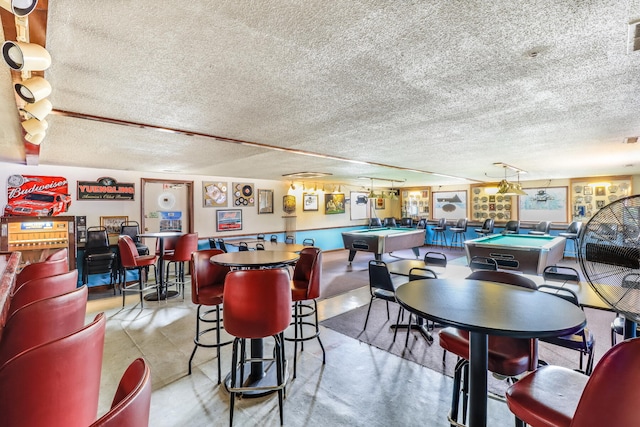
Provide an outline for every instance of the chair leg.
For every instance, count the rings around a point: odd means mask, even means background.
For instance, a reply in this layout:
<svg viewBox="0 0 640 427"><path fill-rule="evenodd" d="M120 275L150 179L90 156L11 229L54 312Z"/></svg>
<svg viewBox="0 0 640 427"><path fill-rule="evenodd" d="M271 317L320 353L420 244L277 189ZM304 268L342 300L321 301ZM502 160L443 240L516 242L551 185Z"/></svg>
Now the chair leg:
<svg viewBox="0 0 640 427"><path fill-rule="evenodd" d="M276 361L277 379L278 387L284 383L284 377L283 368L284 362L282 358L282 348L284 345L283 338L280 334L274 337L276 345L275 355ZM283 396L284 392L283 388L279 388L278 391L279 415L280 417L280 425L283 425L284 420L283 415Z"/></svg>
<svg viewBox="0 0 640 427"><path fill-rule="evenodd" d="M401 314L402 314L404 310L400 305L399 308L396 322L396 326L394 329L393 342L395 343L396 338L398 329L399 329L398 326L400 322Z"/></svg>
<svg viewBox="0 0 640 427"><path fill-rule="evenodd" d="M367 314L365 320L365 325L364 323L363 331L367 329L366 328L368 321L370 313L372 303L374 298L373 299L373 295L370 300L368 309Z"/></svg>
<svg viewBox="0 0 640 427"><path fill-rule="evenodd" d="M238 344L241 339L235 338L233 343L232 358L232 364L231 375L230 388L236 387L238 354ZM235 400L235 392L230 391L230 421L229 425L232 426L233 424L233 420Z"/></svg>
<svg viewBox="0 0 640 427"><path fill-rule="evenodd" d="M297 375L297 355L298 333L299 328L300 330L300 335L302 338L302 325L300 324L299 311L301 309L299 300L294 303L294 351L293 360L294 364L293 371L293 378L295 379ZM301 347L303 351L303 344L301 341Z"/></svg>
<svg viewBox="0 0 640 427"><path fill-rule="evenodd" d="M459 399L461 390L463 369L464 363L467 362L463 359L460 359L457 363L454 370L454 378L452 396L451 407L449 415L450 420L457 422L459 409ZM455 424L452 423L451 426L455 427Z"/></svg>

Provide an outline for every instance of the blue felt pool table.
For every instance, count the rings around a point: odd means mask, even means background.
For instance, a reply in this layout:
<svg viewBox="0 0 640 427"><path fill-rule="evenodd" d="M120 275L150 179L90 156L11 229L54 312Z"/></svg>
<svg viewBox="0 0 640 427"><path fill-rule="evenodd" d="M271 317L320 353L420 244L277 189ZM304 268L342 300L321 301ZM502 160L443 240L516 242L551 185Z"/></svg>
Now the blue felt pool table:
<svg viewBox="0 0 640 427"><path fill-rule="evenodd" d="M396 228L374 228L376 229L359 230L347 232L342 232L344 247L349 250L349 262L352 262L357 251L370 252L374 253L375 259L380 260L383 253L389 253L398 250L411 248L418 259L419 255L419 248L424 244L426 232L426 229Z"/></svg>
<svg viewBox="0 0 640 427"><path fill-rule="evenodd" d="M528 274L541 274L546 266L555 264L562 259L565 246L565 238L556 236L522 235L512 235L493 235L465 241L465 249L468 263L475 256L489 257L495 259L501 269L511 269L521 271Z"/></svg>

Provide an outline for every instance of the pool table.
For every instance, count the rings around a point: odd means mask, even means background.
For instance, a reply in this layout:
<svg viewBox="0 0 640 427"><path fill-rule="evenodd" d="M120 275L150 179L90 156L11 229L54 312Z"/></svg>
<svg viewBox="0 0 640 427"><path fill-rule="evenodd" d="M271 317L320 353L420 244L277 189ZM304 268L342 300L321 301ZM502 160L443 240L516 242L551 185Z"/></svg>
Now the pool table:
<svg viewBox="0 0 640 427"><path fill-rule="evenodd" d="M495 259L501 269L509 269L518 270L528 274L541 274L546 266L555 264L562 259L565 247L565 238L554 236L526 235L512 235L493 235L465 241L465 249L468 263L475 256L490 257Z"/></svg>
<svg viewBox="0 0 640 427"><path fill-rule="evenodd" d="M359 230L347 232L342 232L344 247L349 250L349 262L352 262L357 251L368 252L372 252L377 260L381 260L382 253L390 253L397 250L411 248L418 259L419 255L419 247L424 245L426 230L422 229L392 228L374 228L376 229Z"/></svg>

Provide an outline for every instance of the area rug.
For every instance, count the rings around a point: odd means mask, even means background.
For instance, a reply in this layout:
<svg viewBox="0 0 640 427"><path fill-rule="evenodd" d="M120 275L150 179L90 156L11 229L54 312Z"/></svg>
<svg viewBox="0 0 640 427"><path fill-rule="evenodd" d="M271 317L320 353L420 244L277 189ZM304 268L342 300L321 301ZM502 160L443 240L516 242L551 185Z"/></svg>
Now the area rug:
<svg viewBox="0 0 640 427"><path fill-rule="evenodd" d="M456 356L448 352L443 363L443 350L438 343L438 327L432 332L435 341L431 345L416 331L410 331L408 344L405 348L406 329L399 330L395 342L393 340L394 330L389 327L395 323L398 312L398 304L390 303L390 319L388 321L385 301L375 300L372 307L366 331L363 330L368 305L363 306L321 322L323 326L365 343L412 361L433 370L452 377L456 361ZM594 364L600 359L602 355L610 346L610 324L616 314L607 311L591 309L585 309L587 320L587 325L593 332L596 340ZM540 342L539 347L539 357L547 363L567 367L573 369L579 369L579 352ZM497 379L490 375L488 383L489 391L497 395L503 396L508 385L505 381ZM405 312L405 324L409 313Z"/></svg>

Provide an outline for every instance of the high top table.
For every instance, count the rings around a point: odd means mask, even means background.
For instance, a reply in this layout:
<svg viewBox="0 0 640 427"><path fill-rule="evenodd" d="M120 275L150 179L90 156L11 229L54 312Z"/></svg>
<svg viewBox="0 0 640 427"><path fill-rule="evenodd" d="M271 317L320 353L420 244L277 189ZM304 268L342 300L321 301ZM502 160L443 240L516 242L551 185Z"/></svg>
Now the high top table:
<svg viewBox="0 0 640 427"><path fill-rule="evenodd" d="M210 258L210 262L224 266L235 268L251 269L270 268L276 268L293 264L299 259L299 254L291 252L277 251L268 251L252 251L232 252L215 255ZM276 370L272 363L268 365L260 361L249 362L249 369L244 369L244 377L241 382L244 386L258 387L277 383ZM251 358L258 359L263 357L263 339L251 339L250 344L250 348ZM260 397L274 392L277 390L256 390L254 391L243 391L241 396L249 398ZM230 373L225 379L224 386L228 388L230 382Z"/></svg>
<svg viewBox="0 0 640 427"><path fill-rule="evenodd" d="M175 291L168 291L164 278L164 261L163 257L164 251L164 239L168 237L183 236L185 233L177 231L168 231L166 232L154 232L139 234L138 237L149 238L156 238L158 241L159 252L158 257L158 268L156 281L160 289L159 295L161 300L171 298L178 296L179 292ZM144 296L144 299L148 301L157 301L159 296L155 293L150 293Z"/></svg>
<svg viewBox="0 0 640 427"><path fill-rule="evenodd" d="M540 338L567 335L582 329L586 324L586 319L583 311L572 303L552 294L520 287L485 281L464 279L429 279L413 281L400 285L396 291L396 297L400 305L411 312L439 323L450 325L469 332L470 371L469 376L469 427L486 427L487 413L488 335L506 336L516 338Z"/></svg>

